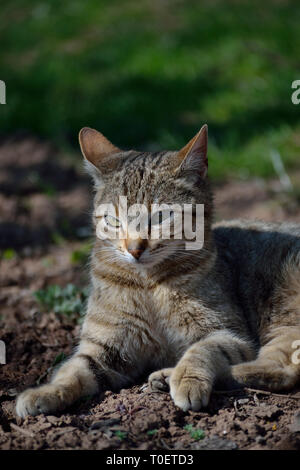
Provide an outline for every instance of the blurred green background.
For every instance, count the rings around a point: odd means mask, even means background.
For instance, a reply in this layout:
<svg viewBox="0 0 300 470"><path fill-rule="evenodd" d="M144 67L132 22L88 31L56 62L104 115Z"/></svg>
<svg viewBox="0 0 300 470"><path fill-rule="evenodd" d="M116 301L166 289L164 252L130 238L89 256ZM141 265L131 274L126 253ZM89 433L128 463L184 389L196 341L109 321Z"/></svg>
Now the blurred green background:
<svg viewBox="0 0 300 470"><path fill-rule="evenodd" d="M222 179L229 176L246 177L254 175L267 177L275 174L269 154L275 150L279 152L287 168L299 167L300 127L300 106L291 104L292 81L300 78L300 10L299 1L281 0L128 0L121 1L80 0L13 0L1 5L0 32L0 78L7 83L7 105L0 105L0 132L2 136L25 130L77 151L77 135L80 128L87 125L100 130L119 147L148 150L177 149L193 136L204 122L208 122L210 134L210 172L215 179Z"/></svg>

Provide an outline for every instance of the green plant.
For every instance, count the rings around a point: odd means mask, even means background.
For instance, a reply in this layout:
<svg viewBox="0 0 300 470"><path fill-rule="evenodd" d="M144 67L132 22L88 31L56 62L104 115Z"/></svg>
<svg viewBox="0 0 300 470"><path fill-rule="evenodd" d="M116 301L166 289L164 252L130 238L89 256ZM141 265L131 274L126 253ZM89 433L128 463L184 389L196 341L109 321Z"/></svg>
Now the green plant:
<svg viewBox="0 0 300 470"><path fill-rule="evenodd" d="M16 255L16 253L14 249L10 248L9 248L5 250L4 250L2 255L3 259L8 260L13 259Z"/></svg>
<svg viewBox="0 0 300 470"><path fill-rule="evenodd" d="M66 359L66 356L64 352L62 352L58 354L53 361L50 367L47 368L46 371L39 376L36 381L36 385L40 385L40 384L45 377L47 377L48 374L53 371L53 369L65 359Z"/></svg>
<svg viewBox="0 0 300 470"><path fill-rule="evenodd" d="M52 367L54 367L64 360L65 358L66 360L66 356L64 352L62 352L58 354L55 358L52 364Z"/></svg>
<svg viewBox="0 0 300 470"><path fill-rule="evenodd" d="M203 439L205 436L205 434L203 430L201 429L194 428L191 424L187 424L184 428L187 432L188 431L192 439L193 439L197 441Z"/></svg>
<svg viewBox="0 0 300 470"><path fill-rule="evenodd" d="M91 243L89 242L87 243L85 243L81 246L73 251L71 255L71 262L74 264L82 264L86 262L90 253L91 249Z"/></svg>
<svg viewBox="0 0 300 470"><path fill-rule="evenodd" d="M63 288L57 285L50 285L45 289L39 290L34 293L36 300L40 303L42 307L48 311L53 311L58 314L62 314L77 319L83 316L84 312L85 303L88 293L87 288L80 289L73 284L69 284Z"/></svg>
<svg viewBox="0 0 300 470"><path fill-rule="evenodd" d="M65 242L65 238L57 231L55 231L51 233L51 238L53 243L57 245L61 245Z"/></svg>
<svg viewBox="0 0 300 470"><path fill-rule="evenodd" d="M127 435L127 432L119 430L116 430L114 433L116 437L117 437L121 440L122 440L126 439Z"/></svg>
<svg viewBox="0 0 300 470"><path fill-rule="evenodd" d="M157 429L151 429L153 430L148 430L147 433L147 435L151 436L155 435L158 431Z"/></svg>

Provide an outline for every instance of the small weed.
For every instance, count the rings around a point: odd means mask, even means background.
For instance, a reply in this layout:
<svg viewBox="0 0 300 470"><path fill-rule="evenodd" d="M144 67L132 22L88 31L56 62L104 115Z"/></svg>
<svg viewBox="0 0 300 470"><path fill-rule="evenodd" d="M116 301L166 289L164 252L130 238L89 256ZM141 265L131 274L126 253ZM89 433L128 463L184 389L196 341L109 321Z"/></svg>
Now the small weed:
<svg viewBox="0 0 300 470"><path fill-rule="evenodd" d="M72 264L82 264L86 262L90 253L91 249L91 243L84 243L81 247L73 251L71 255L71 260Z"/></svg>
<svg viewBox="0 0 300 470"><path fill-rule="evenodd" d="M126 439L127 435L127 433L125 431L117 430L114 432L116 437L117 437L121 440L122 440Z"/></svg>
<svg viewBox="0 0 300 470"><path fill-rule="evenodd" d="M36 381L36 385L40 385L40 384L50 372L52 372L55 367L65 359L66 359L66 355L62 352L61 351L55 358L50 367L47 368L45 372L40 375Z"/></svg>
<svg viewBox="0 0 300 470"><path fill-rule="evenodd" d="M58 232L56 231L51 234L51 236L52 242L56 245L61 245L65 242L65 238Z"/></svg>
<svg viewBox="0 0 300 470"><path fill-rule="evenodd" d="M35 298L42 306L42 307L48 311L53 311L56 313L65 315L72 318L80 319L84 313L85 302L88 294L86 288L80 289L73 284L69 284L65 287L61 287L57 285L51 285L45 289L39 290L34 293Z"/></svg>
<svg viewBox="0 0 300 470"><path fill-rule="evenodd" d="M194 428L191 424L186 424L188 425L184 426L184 429L190 433L191 438L197 441L203 439L205 436L205 434L203 430Z"/></svg>
<svg viewBox="0 0 300 470"><path fill-rule="evenodd" d="M5 250L4 249L2 256L2 258L6 260L10 260L14 258L16 255L16 253L14 249L10 248Z"/></svg>
<svg viewBox="0 0 300 470"><path fill-rule="evenodd" d="M64 360L66 357L65 353L63 352L62 352L58 354L55 358L52 364L52 367L54 367Z"/></svg>
<svg viewBox="0 0 300 470"><path fill-rule="evenodd" d="M55 196L57 192L54 186L49 183L44 182L40 181L40 183L38 187L41 192L49 197L53 197Z"/></svg>
<svg viewBox="0 0 300 470"><path fill-rule="evenodd" d="M149 430L147 431L147 435L152 436L156 434L157 434L158 430L156 429L152 429L154 430Z"/></svg>

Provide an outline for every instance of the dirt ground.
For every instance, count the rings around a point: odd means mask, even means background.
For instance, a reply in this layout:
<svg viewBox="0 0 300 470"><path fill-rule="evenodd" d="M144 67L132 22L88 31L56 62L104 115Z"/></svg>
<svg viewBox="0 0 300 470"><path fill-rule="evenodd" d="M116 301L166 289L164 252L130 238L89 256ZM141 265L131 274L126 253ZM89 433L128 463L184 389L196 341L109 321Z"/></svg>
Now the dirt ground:
<svg viewBox="0 0 300 470"><path fill-rule="evenodd" d="M108 391L103 395L78 403L61 415L18 418L15 413L15 395L29 386L45 382L49 377L59 356L70 354L77 341L80 325L75 318L43 309L32 293L53 284L64 286L71 283L81 288L88 283L87 269L72 256L90 234L88 217L91 193L86 177L76 169L67 156L62 157L49 145L30 137L19 137L0 143L0 247L1 253L0 288L0 340L5 342L7 350L6 365L0 365L0 449L268 449L300 449L300 388L289 395L268 394L261 391L245 390L213 393L209 407L199 412L183 412L175 407L167 393L151 393L142 381L133 388L114 393ZM228 182L216 187L216 219L237 217L300 221L300 205L296 190L289 195L282 191L278 179L267 182L262 181ZM291 177L295 188L300 181L300 171Z"/></svg>

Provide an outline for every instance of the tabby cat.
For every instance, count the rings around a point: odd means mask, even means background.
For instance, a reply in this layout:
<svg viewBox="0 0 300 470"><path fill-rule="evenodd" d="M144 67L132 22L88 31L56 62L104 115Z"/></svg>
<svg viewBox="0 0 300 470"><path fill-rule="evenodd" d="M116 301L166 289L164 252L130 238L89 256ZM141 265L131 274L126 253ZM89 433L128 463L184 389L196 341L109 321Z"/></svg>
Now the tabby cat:
<svg viewBox="0 0 300 470"><path fill-rule="evenodd" d="M207 405L214 386L232 383L276 391L292 389L300 380L300 364L292 360L293 343L300 338L300 226L293 224L271 224L238 220L212 225L213 212L212 195L207 175L207 125L180 151L156 152L122 151L107 140L101 133L89 128L82 129L79 138L82 152L95 183L95 208L93 219L95 227L99 221L95 210L101 203L112 203L117 207L119 196L126 196L129 204L142 203L148 207L153 203L204 204L204 246L198 250L185 250L184 233L182 239L132 239L129 231L126 239L102 240L96 236L91 259L91 290L79 345L74 355L61 366L49 384L29 389L19 395L16 408L19 416L53 413L63 409L82 397L99 393L106 389L116 390L134 383L145 374L150 372L149 385L154 390L169 390L174 403L183 410L197 410ZM113 222L117 227L121 223L116 216Z"/></svg>

